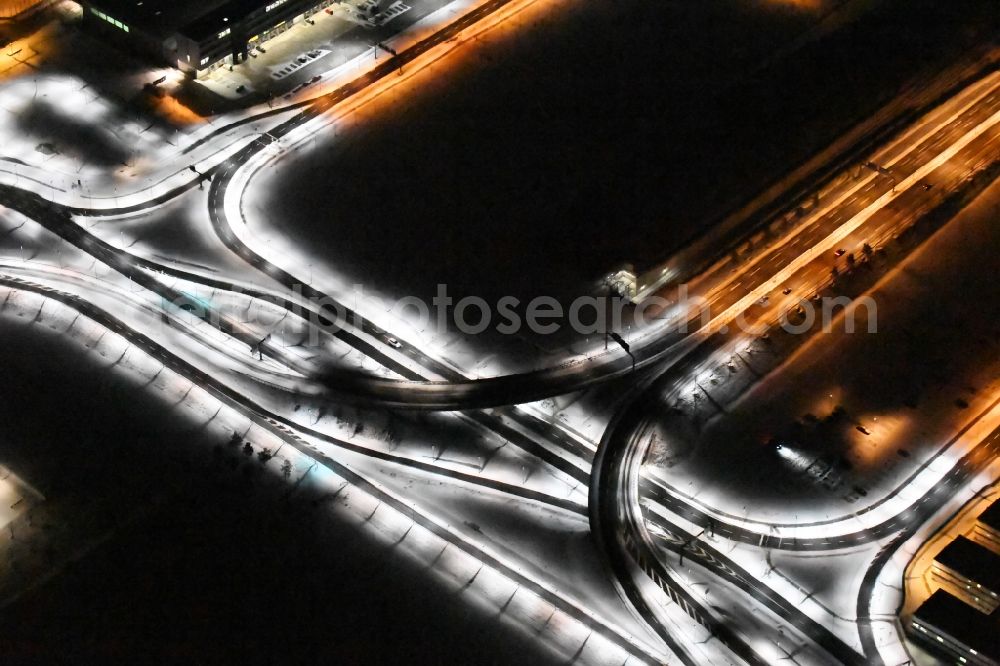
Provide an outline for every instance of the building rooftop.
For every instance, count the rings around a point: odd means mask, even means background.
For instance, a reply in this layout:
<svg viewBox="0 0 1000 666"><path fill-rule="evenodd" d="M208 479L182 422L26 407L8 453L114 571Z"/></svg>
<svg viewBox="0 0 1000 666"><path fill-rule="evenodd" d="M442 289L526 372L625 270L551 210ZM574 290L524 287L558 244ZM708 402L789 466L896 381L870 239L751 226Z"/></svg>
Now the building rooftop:
<svg viewBox="0 0 1000 666"><path fill-rule="evenodd" d="M981 585L987 590L996 592L1000 591L1000 556L981 545L968 539L964 536L959 536L943 548L935 557L935 561L949 568L960 575Z"/></svg>
<svg viewBox="0 0 1000 666"><path fill-rule="evenodd" d="M269 0L224 0L215 4L213 8L200 14L185 25L182 31L186 36L197 41L227 29L230 25L237 23L248 14L261 7L271 4Z"/></svg>
<svg viewBox="0 0 1000 666"><path fill-rule="evenodd" d="M914 613L914 620L939 630L980 654L995 660L1000 660L1000 624L996 615L985 615L943 590L937 590Z"/></svg>
<svg viewBox="0 0 1000 666"><path fill-rule="evenodd" d="M978 520L985 525L999 532L1000 532L1000 500L996 500L979 515Z"/></svg>
<svg viewBox="0 0 1000 666"><path fill-rule="evenodd" d="M184 26L196 21L201 17L225 3L225 0L175 0L171 1L161 0L87 0L87 4L92 4L109 15L129 25L134 26L150 34L166 36L179 30ZM260 4L265 0L256 0L256 4Z"/></svg>

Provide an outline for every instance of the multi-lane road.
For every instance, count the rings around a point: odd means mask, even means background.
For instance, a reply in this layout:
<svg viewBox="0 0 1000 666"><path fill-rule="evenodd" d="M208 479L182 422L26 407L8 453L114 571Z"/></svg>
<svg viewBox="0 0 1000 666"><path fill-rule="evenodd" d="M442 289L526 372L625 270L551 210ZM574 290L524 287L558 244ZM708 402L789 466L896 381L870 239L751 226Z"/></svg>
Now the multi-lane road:
<svg viewBox="0 0 1000 666"><path fill-rule="evenodd" d="M834 248L858 251L863 243L879 244L943 201L971 172L995 161L1000 152L1000 75L992 74L974 83L876 151L869 160L883 169L859 170L822 189L813 209L773 233L747 257L717 261L692 284L691 298L700 299L698 309L684 309L633 334L632 359L617 349L536 371L475 380L303 281L243 234L241 197L254 172L270 163L275 145L299 142L326 115L364 95L374 95L390 75L439 57L450 41L515 4L517 0L490 0L334 91L313 99L248 117L206 135L179 153L180 160L225 138L234 126L282 118L209 170L168 189L122 207L65 206L18 187L0 186L0 201L170 304L187 296L158 277L165 275L267 301L314 325L320 325L344 343L397 374L401 379L379 378L306 361L224 313L205 308L198 314L222 333L302 377L312 388L321 387L331 399L389 408L463 410L463 419L497 434L590 490L589 519L621 590L674 654L687 663L698 663L690 649L667 628L633 576L638 569L671 594L732 653L748 663L768 663L751 641L698 600L659 560L645 524L654 524L668 537L661 542L732 585L782 619L840 663L874 663L879 656L862 629L863 655L721 553L663 515L672 514L693 525L711 526L718 537L763 548L821 552L910 534L998 453L996 434L968 453L924 498L906 511L874 527L828 538L782 540L709 515L640 472L650 415L657 402L649 397L684 380L737 317L767 325L827 284ZM151 336L134 329L79 295L8 275L0 278L4 286L35 291L86 314L292 443L365 488L372 484L306 444L303 435L355 452L577 514L588 512L581 504L481 475L466 473L344 441L260 405L213 373L174 355ZM277 289L242 289L234 280L212 278L142 257L103 241L74 220L73 216L112 217L152 210L205 181L210 179L207 214L213 230L227 249L277 285ZM632 380L621 408L598 447L555 423L518 409L516 405L579 390L631 375ZM484 551L464 543L473 555L547 598L626 649L654 661L661 657ZM316 304L335 304L344 317L334 323ZM649 511L640 504L640 496L661 506L665 512ZM408 516L415 509L390 497L387 501ZM659 295L670 299L675 293L667 287Z"/></svg>

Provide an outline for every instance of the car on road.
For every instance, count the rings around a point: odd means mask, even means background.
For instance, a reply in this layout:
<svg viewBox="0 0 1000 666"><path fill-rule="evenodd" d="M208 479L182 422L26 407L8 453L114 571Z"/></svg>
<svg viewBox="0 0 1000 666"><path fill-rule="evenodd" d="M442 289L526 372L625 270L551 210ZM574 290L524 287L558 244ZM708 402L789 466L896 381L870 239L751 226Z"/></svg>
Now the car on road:
<svg viewBox="0 0 1000 666"><path fill-rule="evenodd" d="M839 258L839 257L843 256L846 252L846 250L842 248L838 248L835 252L835 256Z"/></svg>
<svg viewBox="0 0 1000 666"><path fill-rule="evenodd" d="M782 290L782 294L787 296L788 295L792 292L792 289L789 287L787 287Z"/></svg>
<svg viewBox="0 0 1000 666"><path fill-rule="evenodd" d="M394 337L386 337L386 342L393 347L397 349L401 348L401 343Z"/></svg>

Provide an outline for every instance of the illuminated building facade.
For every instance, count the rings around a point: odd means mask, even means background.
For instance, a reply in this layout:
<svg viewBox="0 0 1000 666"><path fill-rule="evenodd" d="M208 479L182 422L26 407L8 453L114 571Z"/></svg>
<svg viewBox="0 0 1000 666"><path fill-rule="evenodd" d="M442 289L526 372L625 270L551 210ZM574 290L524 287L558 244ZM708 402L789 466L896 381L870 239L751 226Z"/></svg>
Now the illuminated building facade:
<svg viewBox="0 0 1000 666"><path fill-rule="evenodd" d="M152 56L195 77L202 76L215 68L245 61L252 49L317 11L331 4L334 0L225 0L221 2L183 0L170 4L146 0L84 0L84 23L88 28L121 44Z"/></svg>

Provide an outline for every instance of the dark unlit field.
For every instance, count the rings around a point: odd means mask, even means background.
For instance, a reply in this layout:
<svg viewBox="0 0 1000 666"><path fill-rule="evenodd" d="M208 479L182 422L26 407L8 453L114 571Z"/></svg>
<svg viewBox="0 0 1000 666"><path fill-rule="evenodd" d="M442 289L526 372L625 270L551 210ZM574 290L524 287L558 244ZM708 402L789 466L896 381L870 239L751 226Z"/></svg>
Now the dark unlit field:
<svg viewBox="0 0 1000 666"><path fill-rule="evenodd" d="M809 33L834 3L717 1L690 3L544 1L380 98L331 134L319 135L295 156L252 183L247 209L253 228L271 227L346 278L392 295L430 298L437 283L448 283L454 295L475 294L486 297L578 294L622 261L647 266L680 246L717 217L814 152L893 94L900 84L976 37L965 25L985 26L991 3L977 0L942 3L885 0L860 20L763 67L770 57Z"/></svg>

